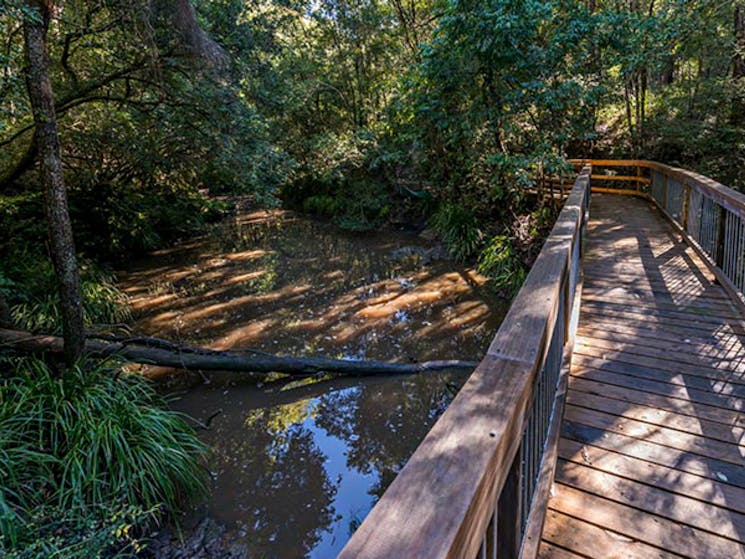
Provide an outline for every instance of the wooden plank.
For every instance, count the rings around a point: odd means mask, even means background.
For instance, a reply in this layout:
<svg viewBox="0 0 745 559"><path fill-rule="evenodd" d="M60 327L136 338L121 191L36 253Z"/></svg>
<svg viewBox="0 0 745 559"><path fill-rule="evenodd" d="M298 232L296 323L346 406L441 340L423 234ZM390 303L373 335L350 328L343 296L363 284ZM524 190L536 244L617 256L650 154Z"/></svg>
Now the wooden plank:
<svg viewBox="0 0 745 559"><path fill-rule="evenodd" d="M615 350L578 343L576 347L576 354L603 360L613 360L619 362L656 369L667 370L698 376L706 377L738 384L745 382L744 378L745 374L741 371L733 371L726 362L720 366L714 366L710 363L702 363L698 365L642 355L638 353L631 353L636 348L632 347ZM739 364L736 369L742 369Z"/></svg>
<svg viewBox="0 0 745 559"><path fill-rule="evenodd" d="M680 250L679 245L669 244L663 247L649 246L641 247L635 242L622 242L614 235L606 239L600 237L596 239L604 242L606 246L601 247L591 244L588 256L592 268L600 272L609 271L642 277L647 277L658 280L683 279L692 272L697 273L702 273L700 266L704 262ZM702 276L708 279L715 276L705 271ZM658 255L643 255L640 251L647 251ZM643 236L644 232L640 232L638 236Z"/></svg>
<svg viewBox="0 0 745 559"><path fill-rule="evenodd" d="M731 426L699 418L693 420L688 416L652 407L630 405L626 402L592 394L572 390L568 395L567 402L574 406L603 411L610 414L628 418L704 437L718 440L745 448L745 428L738 426Z"/></svg>
<svg viewBox="0 0 745 559"><path fill-rule="evenodd" d="M643 271L629 267L612 266L613 260L607 261L603 255L599 253L591 257L596 260L587 270L589 278L602 277L614 281L645 281L653 285L672 288L702 285L720 292L726 292L722 287L715 283L716 279L715 275L705 271L701 273L692 274L683 267L673 268L669 266L657 272L647 270Z"/></svg>
<svg viewBox="0 0 745 559"><path fill-rule="evenodd" d="M639 367L611 360L600 363L597 367L580 355L575 355L573 374L581 378L637 391L642 391L705 404L729 410L738 408L743 403L743 386L704 377L697 377L660 370Z"/></svg>
<svg viewBox="0 0 745 559"><path fill-rule="evenodd" d="M663 330L647 333L639 329L630 329L622 330L624 325L612 324L604 324L596 322L579 330L577 334L590 344L596 339L612 343L644 347L650 350L662 347L669 352L680 353L692 356L700 356L704 359L720 359L731 360L741 358L745 351L745 347L736 339L731 338L712 343L694 338L682 337L678 335L667 337L667 332Z"/></svg>
<svg viewBox="0 0 745 559"><path fill-rule="evenodd" d="M698 355L687 353L680 353L661 345L657 347L640 344L619 342L598 337L588 337L582 336L577 339L576 346L577 351L582 354L604 352L614 359L621 355L645 359L649 366L654 368L679 372L689 372L697 377L703 369L707 370L724 371L727 378L734 382L745 383L745 363L740 354L728 357Z"/></svg>
<svg viewBox="0 0 745 559"><path fill-rule="evenodd" d="M745 516L733 511L714 506L707 502L668 492L663 489L631 480L602 471L588 465L563 460L559 461L556 473L557 482L623 505L641 508L645 512L740 542L745 539Z"/></svg>
<svg viewBox="0 0 745 559"><path fill-rule="evenodd" d="M663 324L669 324L673 326L704 331L708 333L727 332L741 336L745 335L745 329L736 321L703 322L699 317L692 319L682 319L665 315L659 313L655 314L641 312L637 309L631 309L620 307L614 308L589 301L584 301L582 307L582 316L591 314L631 321L635 323L656 325Z"/></svg>
<svg viewBox="0 0 745 559"><path fill-rule="evenodd" d="M583 330L579 335L584 345L608 351L611 356L615 350L609 348L610 343L622 347L623 353L651 356L658 355L659 348L663 348L673 356L668 361L675 364L679 363L685 363L697 365L702 368L697 372L693 373L677 371L676 364L663 367L645 367L657 371L666 371L670 373L703 378L715 379L719 382L727 382L732 375L736 371L736 367L726 368L727 363L738 363L742 360L743 348L739 343L732 343L727 346L722 343L715 345L696 342L688 337L684 343L669 342L663 338L655 340L653 336L631 336L617 333L611 330L603 331L591 331ZM721 384L712 385L711 390L720 391ZM712 363L720 365L718 368L710 367ZM736 380L734 384L743 384Z"/></svg>
<svg viewBox="0 0 745 559"><path fill-rule="evenodd" d="M559 443L559 456L565 460L589 465L596 469L660 488L669 492L687 496L724 508L745 514L745 489L721 482L716 479L707 478L637 458L568 439L562 438Z"/></svg>
<svg viewBox="0 0 745 559"><path fill-rule="evenodd" d="M570 389L599 395L639 405L644 405L670 411L695 418L703 418L707 420L734 426L745 426L745 418L737 411L704 403L696 402L688 398L682 393L677 396L669 393L659 394L638 390L633 390L626 387L593 381L587 378L572 376L569 380Z"/></svg>
<svg viewBox="0 0 745 559"><path fill-rule="evenodd" d="M599 559L680 559L680 556L652 546L637 540L554 510L549 510L544 535L544 540L547 544L556 548L575 552L584 558ZM541 555L542 558L553 558L553 555Z"/></svg>
<svg viewBox="0 0 745 559"><path fill-rule="evenodd" d="M730 309L734 308L729 298L723 290L711 287L706 287L700 284L689 284L677 289L661 283L653 284L644 278L637 278L632 282L616 277L612 279L595 276L587 279L588 290L609 292L622 289L630 295L649 298L657 296L664 296L674 301L678 298L683 298L684 302L693 301L709 302L722 305L728 305Z"/></svg>
<svg viewBox="0 0 745 559"><path fill-rule="evenodd" d="M689 454L696 454L703 457L715 459L722 462L727 462L742 468L745 462L739 446L674 430L652 425L642 422L574 406L567 404L564 415L565 420L632 437L672 448L684 450Z"/></svg>
<svg viewBox="0 0 745 559"><path fill-rule="evenodd" d="M562 484L556 483L556 498L551 501L552 509L570 516L583 517L590 511L593 524L645 543L686 557L714 559L745 559L745 546L731 540L651 514L643 510L614 502ZM644 507L652 505L640 501L638 506ZM613 550L610 548L608 556L612 556Z"/></svg>
<svg viewBox="0 0 745 559"><path fill-rule="evenodd" d="M618 433L605 431L601 428L594 427L570 421L564 421L562 428L562 436L571 440L629 456L735 486L745 489L745 472L742 467L731 463L688 453L686 450L677 449Z"/></svg>
<svg viewBox="0 0 745 559"><path fill-rule="evenodd" d="M538 555L539 559L586 559L586 556L581 556L573 553L567 550L544 541L541 544Z"/></svg>
<svg viewBox="0 0 745 559"><path fill-rule="evenodd" d="M628 301L632 304L656 304L661 303L667 305L672 304L679 305L683 311L688 306L695 306L702 303L718 311L723 311L719 316L733 316L739 319L741 315L733 303L723 295L710 298L703 293L693 297L690 289L682 292L669 291L666 287L642 287L638 285L631 287L625 286L616 281L615 284L599 285L590 281L588 285L587 298L600 294L603 297L610 297L620 302ZM687 295L686 300L679 302L675 300L675 296Z"/></svg>
<svg viewBox="0 0 745 559"><path fill-rule="evenodd" d="M596 298L586 297L583 301L583 306L586 305L594 309L611 312L616 311L637 315L642 319L653 318L659 318L688 321L697 325L703 324L708 327L719 326L725 324L733 328L737 333L741 333L745 332L745 323L738 317L729 317L725 318L716 315L712 316L702 313L682 312L672 309L658 308L650 306L645 307L626 304L622 303L618 304L611 301L607 301Z"/></svg>
<svg viewBox="0 0 745 559"><path fill-rule="evenodd" d="M556 510L568 515L575 515L585 510L592 510L593 524L635 540L688 557L727 558L740 558L744 556L745 549L741 544L689 526L683 526L667 519L651 515L645 511L608 500L561 484L557 484L557 495L562 497L556 500Z"/></svg>
<svg viewBox="0 0 745 559"><path fill-rule="evenodd" d="M634 182L644 184L651 184L651 180L645 177L634 176L628 175L616 175L596 174L591 175L591 180L596 181L615 181ZM595 190L596 186L593 186L593 190ZM614 194L616 192L612 189L611 189Z"/></svg>
<svg viewBox="0 0 745 559"><path fill-rule="evenodd" d="M637 287L629 287L621 285L601 285L591 282L587 286L586 294L589 300L596 297L607 298L619 302L628 302L632 304L655 305L662 303L675 306L677 310L684 310L688 308L699 308L708 309L719 316L740 316L731 302L723 297L710 297L703 295L692 296L688 293L676 293L663 289L648 289ZM722 315L717 311L723 311Z"/></svg>
<svg viewBox="0 0 745 559"><path fill-rule="evenodd" d="M627 338L633 337L637 339L670 342L678 344L689 344L701 348L705 351L740 351L745 352L745 338L729 333L722 333L702 331L691 328L679 327L658 323L629 323L621 321L617 321L605 316L585 310L582 316L584 320L581 325L581 332L587 332L587 328L591 328L596 332L601 332L610 336L618 334Z"/></svg>
<svg viewBox="0 0 745 559"><path fill-rule="evenodd" d="M725 319L740 321L740 314L733 308L726 308L716 305L707 313L706 307L700 306L692 306L677 304L660 300L654 301L631 297L623 297L617 294L610 296L589 292L583 295L583 301L600 303L605 306L630 307L641 313L657 312L684 319L695 318L710 323L720 323Z"/></svg>
<svg viewBox="0 0 745 559"><path fill-rule="evenodd" d="M627 189L619 188L609 188L593 186L592 189L592 193L598 193L613 194L627 196L646 196L643 194L636 190Z"/></svg>
<svg viewBox="0 0 745 559"><path fill-rule="evenodd" d="M637 285L642 284L652 287L661 287L673 291L678 288L681 292L700 287L706 293L729 300L725 291L713 279L703 279L698 275L686 274L676 279L672 282L661 277L646 275L640 276L634 273L624 273L620 271L609 273L595 267L586 267L584 271L586 275L586 279L590 284L595 281L626 285Z"/></svg>
<svg viewBox="0 0 745 559"><path fill-rule="evenodd" d="M571 159L570 162L576 166L583 167L581 166L590 165L594 168L603 167L632 167L653 168L657 168L653 162L645 160L623 159Z"/></svg>

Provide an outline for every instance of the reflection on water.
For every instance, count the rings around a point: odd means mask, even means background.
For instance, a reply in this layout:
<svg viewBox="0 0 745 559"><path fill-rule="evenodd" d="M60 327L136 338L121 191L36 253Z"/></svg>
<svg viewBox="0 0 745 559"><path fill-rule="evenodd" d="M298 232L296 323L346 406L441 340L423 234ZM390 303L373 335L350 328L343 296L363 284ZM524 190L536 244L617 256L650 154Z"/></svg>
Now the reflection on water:
<svg viewBox="0 0 745 559"><path fill-rule="evenodd" d="M245 385L200 387L175 403L175 407L203 419L220 410L204 437L214 450L213 464L214 488L207 508L210 515L229 528L229 537L247 545L251 557L283 558L300 557L330 558L336 555L398 472L439 415L444 411L466 375L445 373L429 377L394 378L366 381L338 381L318 387L273 394Z"/></svg>
<svg viewBox="0 0 745 559"><path fill-rule="evenodd" d="M344 234L331 226L281 212L243 213L216 235L154 255L134 265L122 282L132 300L139 332L217 348L243 348L280 354L393 360L480 359L503 315L502 307L482 290L484 279L470 269L437 258L436 247L410 233L388 233L363 236ZM214 487L205 511L228 529L228 537L245 545L251 558L334 557L371 509L465 380L465 374L444 373L407 377L326 380L303 386L271 384L256 386L237 374L216 374L174 401L174 406L202 421L214 416L203 438L213 447Z"/></svg>
<svg viewBox="0 0 745 559"><path fill-rule="evenodd" d="M410 233L384 233L365 236L346 234L327 224L277 213L258 212L238 217L232 225L213 238L157 253L141 262L123 278L124 287L132 301L139 330L152 335L219 348L249 347L274 353L406 360L450 358L473 360L481 355L502 315L499 305L483 292L484 278L470 269L439 259L425 264L431 244Z"/></svg>

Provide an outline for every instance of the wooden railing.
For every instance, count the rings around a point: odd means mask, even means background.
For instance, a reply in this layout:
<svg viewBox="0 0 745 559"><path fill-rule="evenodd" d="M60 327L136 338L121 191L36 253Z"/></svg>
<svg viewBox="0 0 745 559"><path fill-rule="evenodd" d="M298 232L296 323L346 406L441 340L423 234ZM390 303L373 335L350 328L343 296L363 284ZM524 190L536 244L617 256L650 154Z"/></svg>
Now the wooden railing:
<svg viewBox="0 0 745 559"><path fill-rule="evenodd" d="M576 166L592 165L593 192L607 192L638 195L650 199L676 227L706 262L734 301L745 307L745 201L745 195L697 173L650 161L590 160L574 160ZM632 188L601 188L599 176L612 181L628 178L635 182Z"/></svg>
<svg viewBox="0 0 745 559"><path fill-rule="evenodd" d="M563 383L575 331L581 278L584 233L588 214L591 168L581 171L552 231L483 360L340 554L343 559L395 559L484 558L500 559L535 556L539 543L555 462L555 450L562 407Z"/></svg>

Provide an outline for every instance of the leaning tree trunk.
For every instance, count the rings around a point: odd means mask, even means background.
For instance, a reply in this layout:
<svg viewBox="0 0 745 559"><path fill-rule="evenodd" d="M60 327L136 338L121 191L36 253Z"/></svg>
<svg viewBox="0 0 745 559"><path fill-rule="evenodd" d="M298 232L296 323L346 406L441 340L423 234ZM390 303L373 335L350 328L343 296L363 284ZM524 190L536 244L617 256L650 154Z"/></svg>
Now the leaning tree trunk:
<svg viewBox="0 0 745 559"><path fill-rule="evenodd" d="M24 30L26 65L26 83L35 122L35 135L38 148L48 226L51 253L61 298L64 341L64 355L68 364L72 364L83 351L85 340L79 273L76 258L66 192L63 178L61 156L52 89L48 71L49 61L47 47L47 33L53 5L53 0L26 0L32 12L24 17Z"/></svg>

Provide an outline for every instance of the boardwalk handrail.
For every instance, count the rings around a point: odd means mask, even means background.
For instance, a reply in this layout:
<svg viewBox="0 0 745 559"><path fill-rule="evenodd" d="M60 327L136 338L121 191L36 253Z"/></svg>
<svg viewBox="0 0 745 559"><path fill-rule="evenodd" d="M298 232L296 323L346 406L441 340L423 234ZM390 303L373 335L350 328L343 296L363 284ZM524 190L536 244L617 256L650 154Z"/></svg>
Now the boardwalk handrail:
<svg viewBox="0 0 745 559"><path fill-rule="evenodd" d="M562 365L566 363L576 327L577 293L580 287L583 237L588 215L591 169L587 166L579 175L555 225L482 361L340 554L341 559L376 559L515 558L525 542L525 558L535 551L541 530L555 457L549 456L542 467L547 441L559 422L561 406L555 403ZM531 506L541 500L543 505Z"/></svg>
<svg viewBox="0 0 745 559"><path fill-rule="evenodd" d="M678 229L709 266L735 302L745 307L745 195L697 173L652 161L640 160L574 160L575 165L591 164L594 169L604 168L621 169L633 167L639 180L635 189L621 190L610 188L600 189L593 183L592 192L598 191L638 195L650 199ZM615 175L598 175L606 178Z"/></svg>

